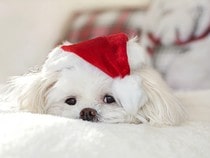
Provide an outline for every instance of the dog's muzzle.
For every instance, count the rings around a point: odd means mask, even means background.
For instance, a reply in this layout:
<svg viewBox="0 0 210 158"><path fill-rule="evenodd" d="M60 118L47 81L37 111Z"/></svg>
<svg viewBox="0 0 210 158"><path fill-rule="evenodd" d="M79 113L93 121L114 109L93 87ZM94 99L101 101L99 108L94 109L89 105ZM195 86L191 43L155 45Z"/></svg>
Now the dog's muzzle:
<svg viewBox="0 0 210 158"><path fill-rule="evenodd" d="M81 110L80 115L80 119L88 121L91 121L96 122L97 120L97 111L95 109L89 108L85 108Z"/></svg>

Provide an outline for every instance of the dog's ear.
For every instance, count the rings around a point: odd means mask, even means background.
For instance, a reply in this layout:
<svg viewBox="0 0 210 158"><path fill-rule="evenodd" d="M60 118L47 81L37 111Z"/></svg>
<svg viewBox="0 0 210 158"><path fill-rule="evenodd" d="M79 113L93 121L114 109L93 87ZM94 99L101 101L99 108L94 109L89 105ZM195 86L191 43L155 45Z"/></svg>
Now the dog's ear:
<svg viewBox="0 0 210 158"><path fill-rule="evenodd" d="M56 75L54 74L50 74L47 77L40 74L36 74L31 76L31 81L23 90L21 94L18 99L18 100L20 104L20 108L28 110L35 113L46 113L46 109L45 107L46 103L46 99L48 92L52 86L56 83L57 79Z"/></svg>
<svg viewBox="0 0 210 158"><path fill-rule="evenodd" d="M147 120L149 120L150 123L154 125L174 125L178 124L186 117L185 114L184 110L181 104L178 99L174 96L165 83L159 74L151 68L147 67L146 67L142 69L141 68L140 75L142 79L142 87L147 96L148 99L144 106L142 107L140 111L139 111L141 115L145 116Z"/></svg>
<svg viewBox="0 0 210 158"><path fill-rule="evenodd" d="M9 82L6 87L7 91L6 89L5 95L9 100L13 102L23 111L27 111L35 113L45 113L46 97L47 94L50 88L53 86L57 79L55 74L51 74L51 76L44 77L41 73L42 72L38 72L36 73L31 73L23 76L17 77L13 77Z"/></svg>

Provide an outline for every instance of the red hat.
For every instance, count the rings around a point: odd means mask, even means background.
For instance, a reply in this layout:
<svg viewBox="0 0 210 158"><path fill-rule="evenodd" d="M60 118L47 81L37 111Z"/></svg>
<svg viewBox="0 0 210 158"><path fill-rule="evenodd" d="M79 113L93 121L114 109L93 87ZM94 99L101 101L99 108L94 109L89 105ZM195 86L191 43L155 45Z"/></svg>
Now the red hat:
<svg viewBox="0 0 210 158"><path fill-rule="evenodd" d="M100 37L72 45L66 45L61 47L63 50L77 55L89 63L95 66L108 75L113 78L117 77L121 77L122 78L130 74L130 69L128 61L127 52L127 43L128 39L127 35L123 33L118 33L120 34L115 34L113 35Z"/></svg>

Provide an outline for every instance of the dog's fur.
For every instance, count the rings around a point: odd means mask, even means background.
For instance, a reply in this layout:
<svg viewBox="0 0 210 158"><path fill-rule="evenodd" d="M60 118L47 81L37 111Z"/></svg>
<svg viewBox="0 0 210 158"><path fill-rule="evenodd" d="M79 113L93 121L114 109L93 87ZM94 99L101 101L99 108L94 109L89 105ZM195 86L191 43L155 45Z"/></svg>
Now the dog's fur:
<svg viewBox="0 0 210 158"><path fill-rule="evenodd" d="M178 100L173 95L157 72L152 69L147 63L144 52L139 52L142 57L138 59L142 62L141 67L132 71L133 80L138 81L138 90L129 91L128 93L129 87L119 87L114 83L118 79L113 79L93 66L82 60L71 53L61 52L58 46L49 54L48 58L40 71L22 76L13 78L3 90L1 97L11 103L21 111L28 111L34 113L49 114L67 117L75 119L79 119L81 110L85 108L94 108L97 112L97 119L99 122L116 123L148 123L152 125L176 125L182 122L185 116L183 108ZM130 54L141 49L132 49L138 47L134 40L130 40L127 45L127 48ZM115 98L116 102L109 104L104 104L103 99L106 94L112 95ZM137 111L131 114L127 112L123 104L127 104L127 106L132 106L136 103L138 108ZM72 96L77 98L77 104L73 106L68 105L64 102L67 98ZM133 62L133 66L135 66L135 62Z"/></svg>

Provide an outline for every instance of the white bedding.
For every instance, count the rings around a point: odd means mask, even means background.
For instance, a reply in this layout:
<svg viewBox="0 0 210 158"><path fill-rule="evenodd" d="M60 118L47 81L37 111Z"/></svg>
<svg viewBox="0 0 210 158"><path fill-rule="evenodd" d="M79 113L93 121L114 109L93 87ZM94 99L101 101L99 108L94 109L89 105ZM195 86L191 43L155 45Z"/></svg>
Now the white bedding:
<svg viewBox="0 0 210 158"><path fill-rule="evenodd" d="M0 158L82 158L141 158L204 158L209 158L210 152L210 122L189 122L177 127L167 127L159 128L146 125L120 124L113 124L93 123L77 120L73 120L54 116L24 113L18 113L14 114L0 114Z"/></svg>
<svg viewBox="0 0 210 158"><path fill-rule="evenodd" d="M208 91L176 93L185 106L186 110L189 114L189 121L185 122L183 125L175 127L165 127L159 128L141 124L137 125L131 124L112 124L94 123L47 115L43 115L26 113L0 113L0 158L82 158L153 158L210 158L210 90L206 90Z"/></svg>

